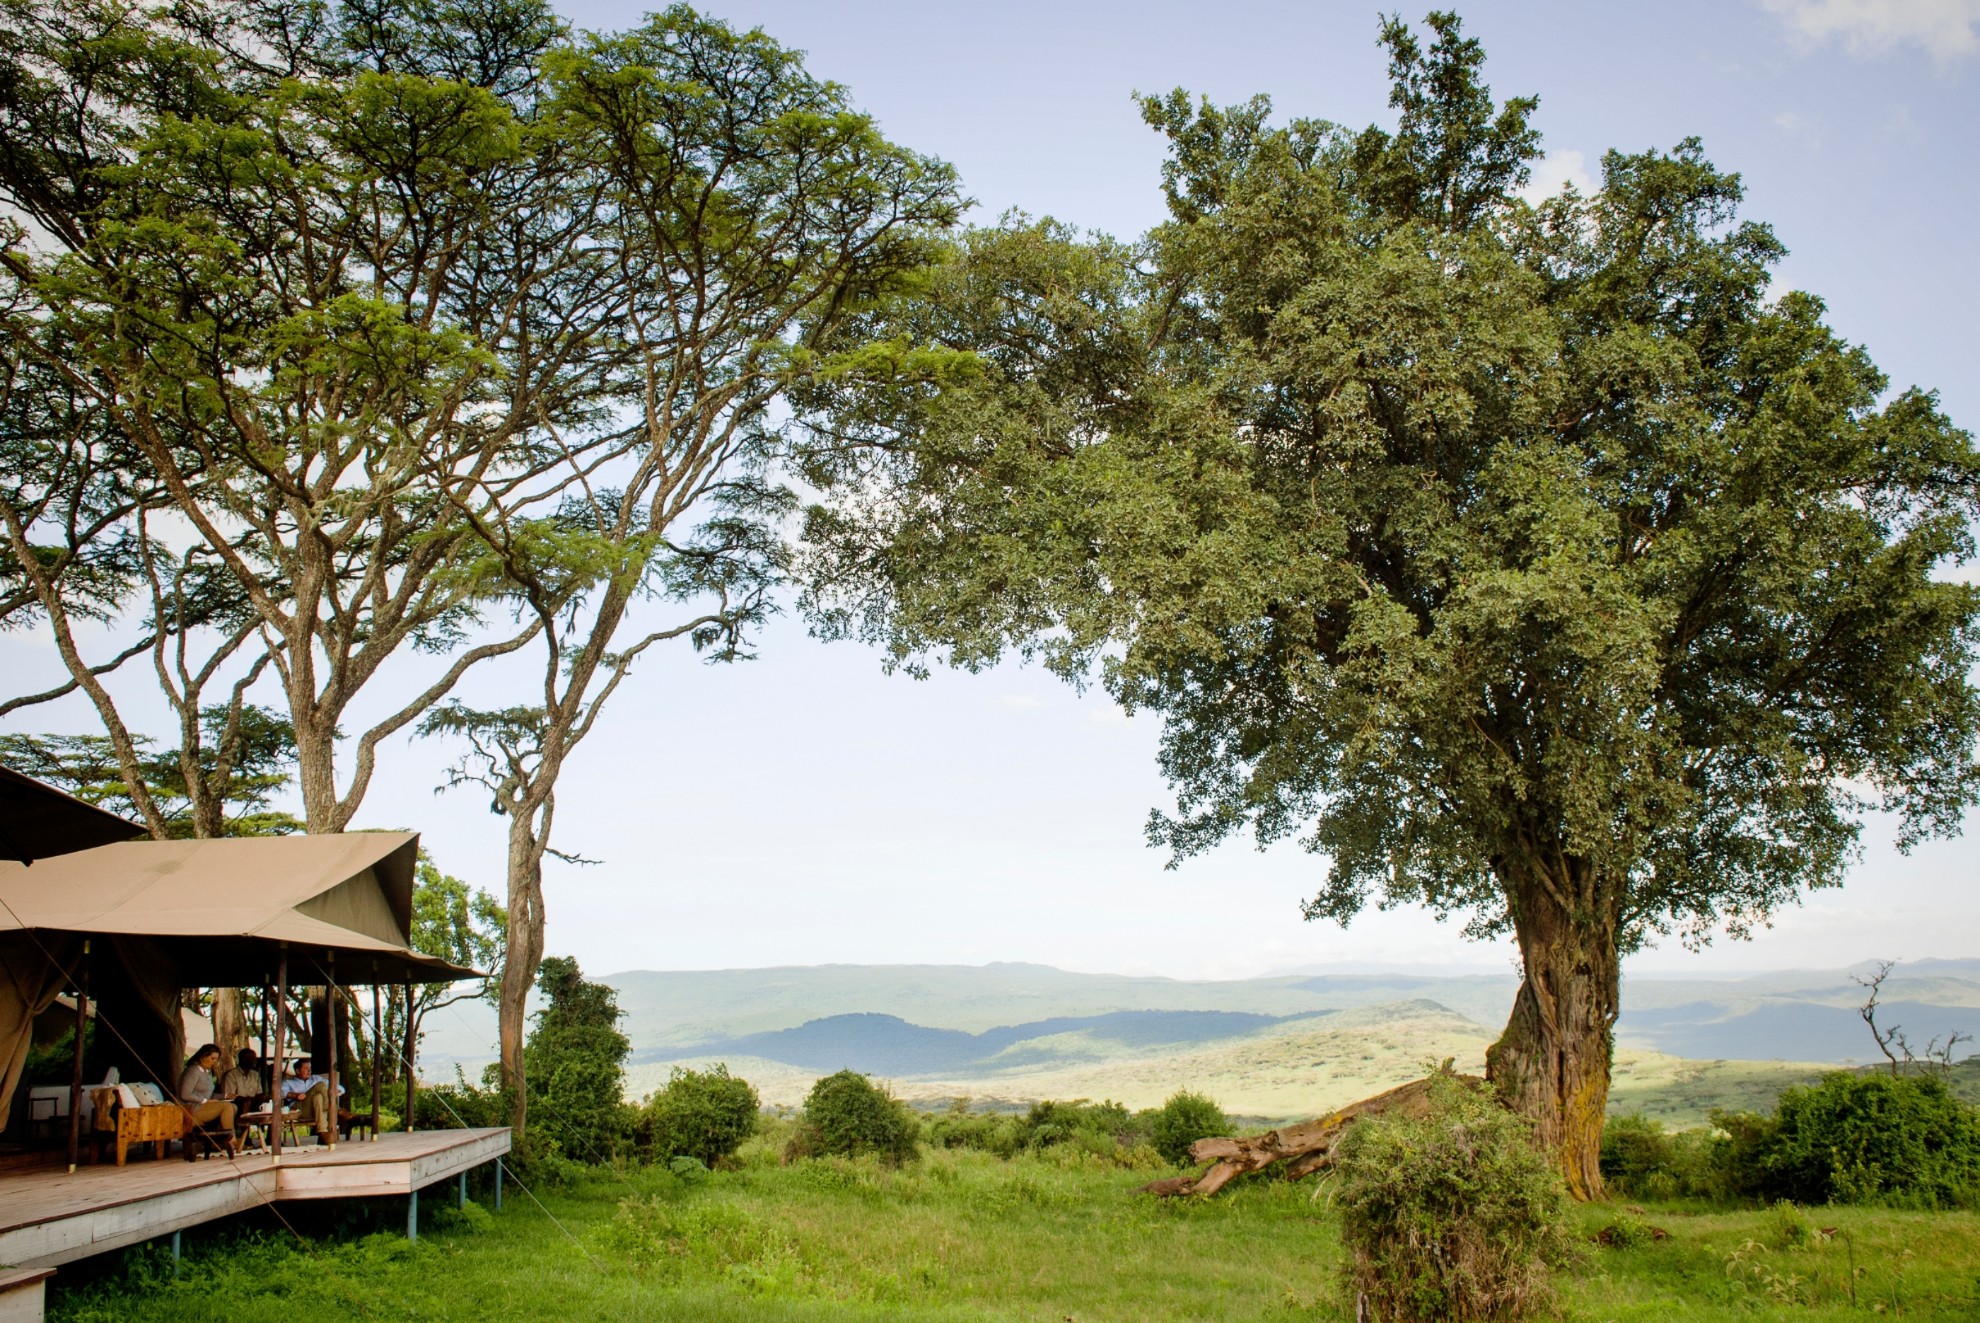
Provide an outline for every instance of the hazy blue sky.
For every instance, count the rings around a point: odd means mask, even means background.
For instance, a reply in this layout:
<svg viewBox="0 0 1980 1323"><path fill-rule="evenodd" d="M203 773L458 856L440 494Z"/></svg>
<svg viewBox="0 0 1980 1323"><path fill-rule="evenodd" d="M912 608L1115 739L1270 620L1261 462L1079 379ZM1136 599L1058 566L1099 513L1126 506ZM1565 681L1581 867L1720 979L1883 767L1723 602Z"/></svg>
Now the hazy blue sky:
<svg viewBox="0 0 1980 1323"><path fill-rule="evenodd" d="M1509 950L1471 945L1419 913L1370 914L1345 931L1298 919L1320 864L1291 846L1260 854L1241 843L1170 872L1140 838L1149 807L1167 802L1152 762L1155 727L1027 669L913 680L882 676L876 656L853 645L818 645L788 618L767 632L757 662L713 669L677 655L644 666L567 774L559 797L558 844L604 861L588 870L550 865L550 947L597 971L800 963L1037 961L1090 970L1224 977L1325 961L1506 964ZM1479 4L1462 9L1499 95L1538 93L1549 183L1595 173L1604 148L1666 147L1698 134L1715 162L1744 174L1750 215L1773 223L1791 251L1781 281L1823 295L1842 334L1865 343L1896 384L1934 385L1962 424L1980 422L1973 322L1980 277L1973 253L1980 0L1724 0L1711 4ZM1129 95L1181 85L1225 102L1268 92L1281 113L1359 124L1388 117L1373 7L1324 3L942 5L744 1L709 8L808 52L813 71L843 82L896 140L954 162L985 218L1012 206L1127 237L1158 219L1159 144L1140 122ZM1980 950L1980 902L1967 843L1938 844L1902 860L1875 837L1849 885L1782 916L1774 931L1694 957L1673 945L1638 958L1637 969L1727 969L1840 964L1871 956L1960 956ZM392 746L359 823L418 827L445 868L500 891L503 825L469 794L431 795L443 750L404 741ZM639 6L585 3L565 7L580 24L610 29L637 21ZM50 651L28 638L0 641L0 666L49 670ZM14 727L88 729L88 711L68 707Z"/></svg>

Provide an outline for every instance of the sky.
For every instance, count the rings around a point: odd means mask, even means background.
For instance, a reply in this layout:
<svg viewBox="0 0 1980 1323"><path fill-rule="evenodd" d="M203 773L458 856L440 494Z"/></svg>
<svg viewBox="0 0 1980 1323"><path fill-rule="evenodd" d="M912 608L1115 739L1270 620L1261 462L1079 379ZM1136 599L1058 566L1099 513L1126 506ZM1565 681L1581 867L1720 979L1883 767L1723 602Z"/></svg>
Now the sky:
<svg viewBox="0 0 1980 1323"><path fill-rule="evenodd" d="M1141 834L1150 809L1170 803L1154 763L1157 726L1031 668L891 677L864 646L820 643L788 615L765 630L756 661L709 667L682 651L644 661L560 782L556 845L600 862L547 866L548 950L577 956L587 972L812 964L1032 961L1087 971L1225 978L1327 964L1512 968L1510 946L1473 943L1421 911L1367 912L1346 929L1300 920L1324 864L1296 847L1234 842L1172 870ZM1980 425L1974 214L1980 211L1980 0L1671 0L1655 5L1520 2L1462 7L1497 95L1538 94L1547 155L1535 187L1590 181L1605 149L1669 148L1690 135L1747 183L1747 216L1771 222L1790 250L1778 284L1821 294L1841 335L1865 344L1896 385L1936 388L1956 422ZM892 139L955 164L982 221L1013 208L1129 238L1160 219L1159 146L1130 97L1181 86L1224 103L1268 93L1280 113L1358 125L1389 120L1374 8L1327 3L939 5L718 0L709 11L807 52L811 71L843 83ZM1980 896L1968 842L1935 843L1900 857L1876 822L1847 884L1784 913L1752 942L1720 941L1698 954L1668 942L1631 959L1634 974L1709 974L1972 954L1980 948ZM505 825L471 792L434 793L449 751L402 737L388 746L356 826L418 828L442 868L500 893ZM0 638L0 665L11 677L60 674L45 637ZM15 730L92 730L88 707L63 704L4 723ZM613 30L639 21L639 5L565 3L578 25ZM465 691L471 702L501 697L504 675L490 670Z"/></svg>

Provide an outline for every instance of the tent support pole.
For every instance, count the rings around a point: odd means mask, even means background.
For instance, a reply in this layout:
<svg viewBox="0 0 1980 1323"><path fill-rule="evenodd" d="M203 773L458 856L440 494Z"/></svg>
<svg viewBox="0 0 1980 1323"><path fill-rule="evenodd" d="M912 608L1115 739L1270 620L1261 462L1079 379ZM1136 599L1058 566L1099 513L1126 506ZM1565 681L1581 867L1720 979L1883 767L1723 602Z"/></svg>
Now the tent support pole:
<svg viewBox="0 0 1980 1323"><path fill-rule="evenodd" d="M277 968L276 996L274 1008L274 1060L269 1064L271 1101L270 1144L271 1162L280 1163L284 1124L285 1097L282 1087L284 1071L283 1059L285 1054L286 1006L288 991L287 943L279 946Z"/></svg>
<svg viewBox="0 0 1980 1323"><path fill-rule="evenodd" d="M269 1088L271 1095L274 1091L268 1083L268 1077L270 1069L269 1052L269 1008L272 992L270 984L265 981L260 988L261 994L260 1038L259 1047L264 1086Z"/></svg>
<svg viewBox="0 0 1980 1323"><path fill-rule="evenodd" d="M370 1135L374 1143L378 1137L380 1114L380 1093L382 1081L383 1025L379 989L375 972L372 987L373 1008Z"/></svg>
<svg viewBox="0 0 1980 1323"><path fill-rule="evenodd" d="M340 1129L340 1114L339 1071L338 993L334 963L334 950L326 950L326 1009L328 1070L327 1074L328 1104L330 1114L329 1147L334 1149L338 1141Z"/></svg>
<svg viewBox="0 0 1980 1323"><path fill-rule="evenodd" d="M413 1059L416 1052L416 1045L412 1031L413 1017L413 985L409 977L403 985L406 1011L406 1038L403 1060L405 1080L405 1131L410 1134L414 1131L416 1076Z"/></svg>
<svg viewBox="0 0 1980 1323"><path fill-rule="evenodd" d="M90 938L84 937L78 965L76 984L73 1054L67 1149L68 1171L72 1175L78 1167L81 1135L80 1127L87 1006L89 991Z"/></svg>

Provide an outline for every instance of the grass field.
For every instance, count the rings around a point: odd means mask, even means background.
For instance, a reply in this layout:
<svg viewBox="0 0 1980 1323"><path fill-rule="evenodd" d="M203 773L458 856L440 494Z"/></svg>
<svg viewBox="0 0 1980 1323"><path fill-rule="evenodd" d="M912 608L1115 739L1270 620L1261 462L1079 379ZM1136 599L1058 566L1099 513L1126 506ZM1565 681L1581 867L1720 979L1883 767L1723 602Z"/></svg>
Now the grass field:
<svg viewBox="0 0 1980 1323"><path fill-rule="evenodd" d="M510 1185L506 1210L496 1216L474 1203L464 1215L433 1196L420 1242L403 1239L403 1203L293 1211L307 1247L277 1221L186 1233L187 1260L177 1281L158 1248L136 1249L57 1276L49 1318L77 1323L196 1323L218 1316L449 1320L973 1320L1328 1319L1353 1317L1338 1288L1339 1239L1325 1184L1253 1180L1211 1200L1161 1202L1132 1192L1151 1175L1086 1157L998 1159L984 1154L937 1152L896 1173L863 1162L827 1161L778 1166L770 1139L746 1147L743 1166L686 1184L662 1170L593 1174L536 1202ZM1778 1212L1608 1205L1577 1210L1588 1243L1581 1264L1560 1277L1563 1316L1598 1323L1742 1319L1824 1320L1880 1313L1919 1319L1980 1318L1980 1216L1818 1208L1807 1215L1816 1232L1796 1248ZM1618 1219L1638 1231L1632 1248L1606 1248L1592 1237Z"/></svg>

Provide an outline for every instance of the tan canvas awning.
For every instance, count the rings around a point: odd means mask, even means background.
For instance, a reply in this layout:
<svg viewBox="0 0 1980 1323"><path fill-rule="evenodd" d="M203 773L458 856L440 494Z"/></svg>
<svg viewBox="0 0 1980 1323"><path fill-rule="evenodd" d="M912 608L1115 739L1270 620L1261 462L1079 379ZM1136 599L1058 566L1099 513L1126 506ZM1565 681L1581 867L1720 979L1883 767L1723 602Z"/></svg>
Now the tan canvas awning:
<svg viewBox="0 0 1980 1323"><path fill-rule="evenodd" d="M256 985L269 980L275 952L286 945L295 961L323 966L334 952L338 983L415 981L436 982L474 976L475 972L413 951L409 935L417 834L363 832L275 837L123 842L40 860L31 866L0 861L0 933L11 929L102 936L121 934L151 938L171 954L190 986Z"/></svg>
<svg viewBox="0 0 1980 1323"><path fill-rule="evenodd" d="M400 832L172 841L122 839L139 829L28 778L0 775L0 1118L4 1118L23 1069L35 1019L63 989L87 979L97 1026L110 1029L111 1050L157 1080L172 1081L183 1064L184 1030L178 1015L181 988L267 986L285 960L291 984L442 983L475 976L477 972L413 951L410 938L417 834Z"/></svg>

